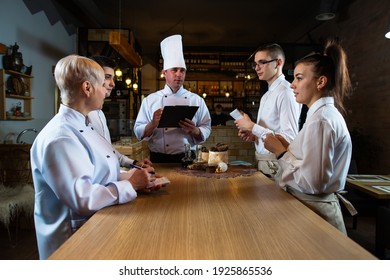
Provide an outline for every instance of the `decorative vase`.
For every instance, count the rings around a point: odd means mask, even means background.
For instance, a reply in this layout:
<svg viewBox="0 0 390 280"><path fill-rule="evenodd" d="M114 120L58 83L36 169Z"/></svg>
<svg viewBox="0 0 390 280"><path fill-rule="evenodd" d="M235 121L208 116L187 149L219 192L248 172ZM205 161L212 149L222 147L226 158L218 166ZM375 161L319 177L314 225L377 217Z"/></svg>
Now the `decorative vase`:
<svg viewBox="0 0 390 280"><path fill-rule="evenodd" d="M12 46L12 51L11 53L4 56L3 59L3 65L4 69L9 70L20 72L23 66L23 60L22 53L18 52L19 47L16 42L14 46Z"/></svg>

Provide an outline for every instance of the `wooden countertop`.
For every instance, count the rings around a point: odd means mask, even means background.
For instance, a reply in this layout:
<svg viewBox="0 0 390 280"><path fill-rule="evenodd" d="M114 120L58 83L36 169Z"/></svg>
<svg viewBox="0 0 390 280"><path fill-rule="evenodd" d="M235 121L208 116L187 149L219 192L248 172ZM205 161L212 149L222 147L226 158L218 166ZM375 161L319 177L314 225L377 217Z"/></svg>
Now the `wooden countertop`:
<svg viewBox="0 0 390 280"><path fill-rule="evenodd" d="M377 199L386 200L390 200L390 192L379 189L382 187L390 190L390 175L348 175L347 178L346 183L351 187L358 190L363 192ZM373 178L378 177L378 180L368 179L371 177Z"/></svg>
<svg viewBox="0 0 390 280"><path fill-rule="evenodd" d="M139 196L135 201L124 205L117 205L100 210L53 254L49 259L85 259L178 260L249 260L262 259L269 260L292 259L302 260L311 259L376 259L373 255L329 224L289 194L279 188L270 180L258 171L254 175L223 179L199 177L181 174L171 165L156 165L157 172L169 178L172 182L168 187L152 194Z"/></svg>

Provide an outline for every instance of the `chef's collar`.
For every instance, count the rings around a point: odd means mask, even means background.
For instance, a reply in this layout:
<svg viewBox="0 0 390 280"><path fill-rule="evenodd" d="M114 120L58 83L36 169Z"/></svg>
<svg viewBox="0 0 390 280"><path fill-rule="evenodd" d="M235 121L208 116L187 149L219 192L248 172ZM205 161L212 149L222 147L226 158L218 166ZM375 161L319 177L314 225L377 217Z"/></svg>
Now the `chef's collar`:
<svg viewBox="0 0 390 280"><path fill-rule="evenodd" d="M182 85L176 93L174 93L170 87L166 84L163 90L164 94L169 95L173 94L178 95L179 95L183 94L187 92Z"/></svg>

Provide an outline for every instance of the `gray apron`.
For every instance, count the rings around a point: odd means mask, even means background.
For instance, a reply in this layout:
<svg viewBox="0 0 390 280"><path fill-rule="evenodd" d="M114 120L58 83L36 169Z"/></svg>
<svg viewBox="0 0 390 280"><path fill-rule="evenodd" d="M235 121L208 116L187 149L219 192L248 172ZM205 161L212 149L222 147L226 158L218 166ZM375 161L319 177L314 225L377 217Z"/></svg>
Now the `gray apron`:
<svg viewBox="0 0 390 280"><path fill-rule="evenodd" d="M308 207L327 221L346 235L347 233L341 209L339 202L339 198L341 200L351 214L351 215L355 215L357 212L351 203L343 197L340 193L322 194L314 195L310 194L306 194L287 186L286 191L290 193Z"/></svg>

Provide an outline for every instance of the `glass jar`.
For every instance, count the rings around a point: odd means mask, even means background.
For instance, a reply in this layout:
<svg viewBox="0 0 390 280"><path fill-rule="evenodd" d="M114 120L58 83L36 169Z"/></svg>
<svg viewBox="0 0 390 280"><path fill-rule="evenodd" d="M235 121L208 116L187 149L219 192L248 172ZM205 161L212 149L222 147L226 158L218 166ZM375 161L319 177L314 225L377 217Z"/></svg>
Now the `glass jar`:
<svg viewBox="0 0 390 280"><path fill-rule="evenodd" d="M202 153L202 145L197 145L196 148L196 157L195 162L203 162Z"/></svg>
<svg viewBox="0 0 390 280"><path fill-rule="evenodd" d="M185 154L183 158L181 160L182 166L183 168L187 168L187 166L193 163L193 161L191 153L190 144L185 144Z"/></svg>

